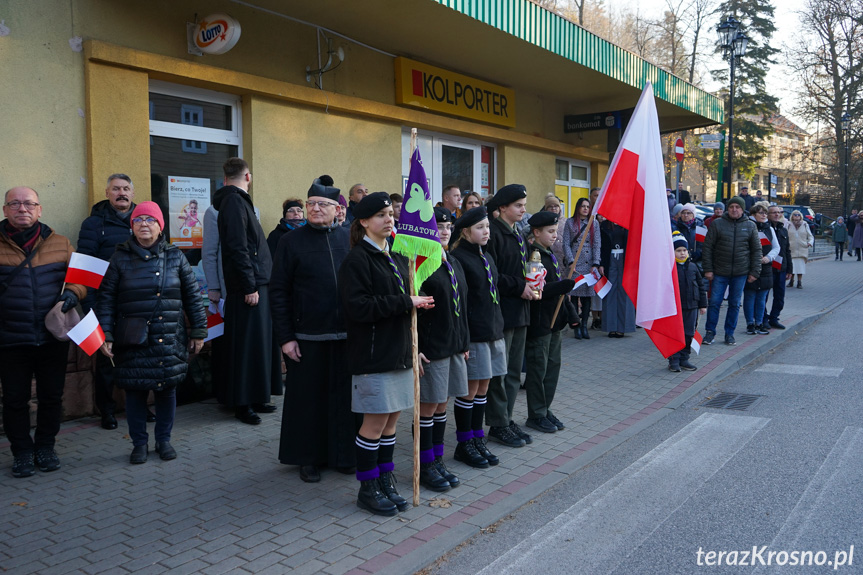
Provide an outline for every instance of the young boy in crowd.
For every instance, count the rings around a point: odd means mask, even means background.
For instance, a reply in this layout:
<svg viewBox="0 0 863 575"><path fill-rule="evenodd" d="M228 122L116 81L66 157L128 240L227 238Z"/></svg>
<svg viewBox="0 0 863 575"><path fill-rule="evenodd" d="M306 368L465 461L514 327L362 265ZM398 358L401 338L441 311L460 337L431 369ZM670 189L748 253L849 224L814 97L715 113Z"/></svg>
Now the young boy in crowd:
<svg viewBox="0 0 863 575"><path fill-rule="evenodd" d="M707 304L707 291L701 273L698 268L690 259L690 254L686 238L676 230L672 235L674 248L681 306L685 339L685 347L668 358L668 369L673 372L678 372L682 370L697 370L696 366L689 361L692 341L696 328L698 314L706 314Z"/></svg>
<svg viewBox="0 0 863 575"><path fill-rule="evenodd" d="M551 413L550 408L557 387L561 366L561 330L568 324L568 318L575 316L575 310L569 298L565 299L553 327L551 323L560 296L574 289L574 280L563 279L561 265L550 249L557 239L559 215L549 211L540 211L528 220L532 237L532 252L538 252L546 272L545 284L541 292L541 300L530 302L530 323L527 329L525 351L527 370L525 382L528 410L527 426L541 432L552 433L565 428L564 424Z"/></svg>

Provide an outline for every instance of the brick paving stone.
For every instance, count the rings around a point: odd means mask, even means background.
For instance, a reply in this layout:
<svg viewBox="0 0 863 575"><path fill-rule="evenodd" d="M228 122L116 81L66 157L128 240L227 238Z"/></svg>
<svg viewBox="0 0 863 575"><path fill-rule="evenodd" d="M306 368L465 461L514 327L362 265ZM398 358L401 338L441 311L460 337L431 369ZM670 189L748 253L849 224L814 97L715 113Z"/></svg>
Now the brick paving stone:
<svg viewBox="0 0 863 575"><path fill-rule="evenodd" d="M121 567L131 572L136 573L142 569L156 564L163 560L168 558L169 556L161 552L150 551L150 552L142 556L120 564Z"/></svg>
<svg viewBox="0 0 863 575"><path fill-rule="evenodd" d="M206 555L205 552L197 548L187 549L179 553L172 554L170 547L165 550L170 557L159 562L163 565L172 569L176 568L189 562L200 558Z"/></svg>
<svg viewBox="0 0 863 575"><path fill-rule="evenodd" d="M236 573L239 568L246 563L244 560L239 557L233 556L228 556L223 559L199 570L204 575L221 575L224 573ZM205 557L201 559L207 559Z"/></svg>

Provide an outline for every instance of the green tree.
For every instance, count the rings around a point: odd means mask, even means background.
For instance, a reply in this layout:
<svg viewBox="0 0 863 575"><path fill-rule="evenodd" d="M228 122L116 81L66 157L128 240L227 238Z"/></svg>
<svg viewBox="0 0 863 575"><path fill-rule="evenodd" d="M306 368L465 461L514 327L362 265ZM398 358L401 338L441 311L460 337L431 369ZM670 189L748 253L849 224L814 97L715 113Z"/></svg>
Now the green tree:
<svg viewBox="0 0 863 575"><path fill-rule="evenodd" d="M766 120L778 112L778 99L767 92L765 78L770 64L774 63L779 50L771 46L771 40L776 29L774 23L774 9L769 0L724 0L715 11L722 19L732 16L740 22L740 31L748 36L749 42L746 54L738 60L735 71L734 143L733 169L746 179L750 179L767 151L765 144L767 137L774 131ZM728 67L712 72L716 80L728 84ZM729 115L726 109L726 131ZM736 179L732 173L732 182ZM728 96L727 89L723 95Z"/></svg>

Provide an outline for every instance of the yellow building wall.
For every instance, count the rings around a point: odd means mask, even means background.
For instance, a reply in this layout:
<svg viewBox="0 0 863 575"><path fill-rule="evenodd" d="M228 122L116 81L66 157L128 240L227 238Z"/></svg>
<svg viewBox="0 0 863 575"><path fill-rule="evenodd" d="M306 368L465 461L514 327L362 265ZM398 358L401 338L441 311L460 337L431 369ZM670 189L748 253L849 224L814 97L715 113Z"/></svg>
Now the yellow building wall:
<svg viewBox="0 0 863 575"><path fill-rule="evenodd" d="M69 0L44 0L29 2L0 0L0 18L10 30L10 35L0 38L0 147L0 192L15 186L28 186L38 191L43 208L42 221L76 243L80 223L89 212L84 200L87 195L87 174L85 153L85 117L84 80L82 72L83 55L71 48L69 41L74 34L70 28L71 13Z"/></svg>
<svg viewBox="0 0 863 575"><path fill-rule="evenodd" d="M251 136L246 138L244 154L255 159L252 166L253 180L251 191L255 204L260 207L262 224L266 232L275 227L281 217L281 203L290 196L304 198L313 180L324 173L332 176L336 185L346 198L350 185L363 182L371 191L385 191L392 193L401 189L401 127L396 124L386 124L334 114L328 114L323 110L297 106L265 98L252 96L244 120L246 126L251 126Z"/></svg>
<svg viewBox="0 0 863 575"><path fill-rule="evenodd" d="M88 62L85 75L86 81L88 139L87 144L88 158L89 200L91 204L105 199L106 178L113 173L125 173L131 177L135 188L135 202L151 199L148 95L148 78L146 73Z"/></svg>
<svg viewBox="0 0 863 575"><path fill-rule="evenodd" d="M538 211L543 207L545 196L549 193L555 192L555 155L511 145L498 146L499 167L498 172L498 188L508 184L517 183L525 185L527 189L527 211L531 213Z"/></svg>

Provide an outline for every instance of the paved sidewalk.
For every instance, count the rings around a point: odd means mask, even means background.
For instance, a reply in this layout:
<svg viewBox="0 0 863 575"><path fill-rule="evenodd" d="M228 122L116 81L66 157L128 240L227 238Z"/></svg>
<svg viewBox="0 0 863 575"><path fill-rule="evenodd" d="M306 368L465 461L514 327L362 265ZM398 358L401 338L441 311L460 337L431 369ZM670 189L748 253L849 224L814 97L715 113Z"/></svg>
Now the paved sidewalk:
<svg viewBox="0 0 863 575"><path fill-rule="evenodd" d="M508 514L657 419L695 393L761 355L863 288L863 263L831 260L810 262L803 289L788 289L782 321L789 329L764 336L745 336L745 322L740 318L736 346L706 345L694 360L700 370L673 374L641 329L623 339L611 339L594 330L590 341L563 340L564 368L554 406L555 414L567 424L566 430L550 435L534 433L534 444L517 450L491 443L502 464L486 470L475 470L448 459L449 467L459 475L463 485L442 495L422 490L421 505L392 518L375 517L355 507L356 480L326 469L321 484L303 484L295 467L279 465L277 457L281 409L255 428L237 423L230 413L207 401L178 409L173 442L180 454L177 460L163 463L153 452L147 465L129 466L130 443L122 419L117 431L103 431L95 418L64 423L56 448L64 466L59 471L23 479L12 479L9 446L0 438L0 572L20 574L89 573L172 573L356 573L412 574ZM399 425L396 470L402 495L411 499L410 412L405 412ZM447 458L451 458L455 440L454 423L450 413ZM523 395L516 404L516 421L523 424L526 409Z"/></svg>

